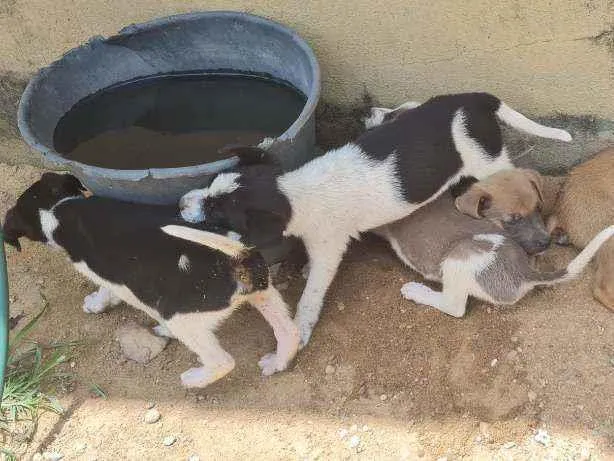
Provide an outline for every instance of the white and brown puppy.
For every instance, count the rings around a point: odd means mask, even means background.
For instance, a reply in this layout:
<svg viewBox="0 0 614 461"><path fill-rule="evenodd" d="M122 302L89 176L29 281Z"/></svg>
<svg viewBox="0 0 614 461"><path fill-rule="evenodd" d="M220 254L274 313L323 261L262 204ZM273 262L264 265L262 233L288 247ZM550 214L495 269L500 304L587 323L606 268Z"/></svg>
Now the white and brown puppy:
<svg viewBox="0 0 614 461"><path fill-rule="evenodd" d="M247 235L262 222L275 223L277 236L294 236L302 239L310 260L310 270L305 289L299 302L295 319L299 326L302 344L306 344L319 317L325 294L334 277L350 239L358 237L360 233L402 218L435 199L463 176L481 178L512 166L502 140L498 119L528 133L565 141L571 140L571 136L565 131L540 125L528 119L491 95L483 93L470 93L435 97L416 107L398 114L393 120L375 127L341 148L332 150L295 170L284 173L273 167L265 165L254 165L219 174L208 187L188 193L179 201L183 219L193 222L207 221L225 226Z"/></svg>
<svg viewBox="0 0 614 461"><path fill-rule="evenodd" d="M158 334L175 337L198 355L202 367L190 369L181 375L182 384L189 387L203 387L223 377L234 368L235 361L219 344L214 334L216 327L242 304L249 303L256 307L272 327L277 340L277 351L263 357L259 364L264 375L284 370L297 352L299 339L298 331L279 292L271 285L267 266L259 253L228 237L203 230L203 226L186 225L177 214L176 207L133 204L99 197L84 198L82 185L74 176L46 173L20 196L15 206L8 211L3 228L6 241L19 249L19 238L23 237L64 250L77 270L101 288L86 298L83 307L86 312L97 313L122 301L145 312L160 323L155 330Z"/></svg>
<svg viewBox="0 0 614 461"><path fill-rule="evenodd" d="M599 249L614 233L614 225L602 230L565 269L553 272L540 272L531 266L529 256L546 250L550 238L540 213L543 202L541 176L533 170L513 169L496 173L482 181L475 183L463 194L455 199L449 191L435 201L402 220L375 230L375 232L385 238L402 261L429 280L442 283L442 291L436 291L423 284L410 281L401 288L402 295L407 299L430 306L455 317L463 317L469 295L496 304L514 304L536 286L553 284L571 279L581 272Z"/></svg>

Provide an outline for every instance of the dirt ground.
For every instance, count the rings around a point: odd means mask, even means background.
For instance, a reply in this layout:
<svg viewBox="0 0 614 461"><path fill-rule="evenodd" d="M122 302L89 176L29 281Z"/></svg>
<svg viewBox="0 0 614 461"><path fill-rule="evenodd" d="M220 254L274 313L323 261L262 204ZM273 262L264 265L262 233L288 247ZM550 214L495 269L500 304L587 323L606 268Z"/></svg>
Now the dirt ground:
<svg viewBox="0 0 614 461"><path fill-rule="evenodd" d="M455 319L404 300L398 291L404 282L420 278L396 259L386 244L370 236L353 243L329 293L323 315L307 348L300 352L290 371L262 379L257 366L258 358L275 347L272 332L255 310L249 308L236 313L219 331L220 342L238 361L233 373L202 391L187 391L180 386L179 373L196 364L196 357L174 340L147 366L124 360L115 337L117 328L129 321L154 325L145 315L123 305L99 315L85 314L81 308L83 298L95 288L73 270L65 257L42 245L23 242L23 252L8 251L12 314L27 313L20 326L48 300L49 308L32 336L41 342L82 341L67 369L76 375L73 386L53 389L66 409L64 416L45 414L32 444L9 443L27 460L36 452L61 453L66 460L218 460L249 459L283 460L348 459L381 460L448 459L505 460L614 459L614 315L591 298L592 269L577 281L535 292L511 308L498 308L474 301L464 319ZM13 204L18 194L39 176L40 169L0 164L0 216ZM295 305L305 280L290 266L279 273L278 281L289 304ZM543 266L560 267L573 257L574 250L558 248L543 256ZM152 404L163 415L156 424L145 424L141 418ZM329 148L340 133L320 132L321 145ZM340 116L333 108L322 108L321 120ZM107 400L91 394L93 383L107 392ZM340 129L345 135L361 128L354 123ZM168 447L162 442L169 436L177 440Z"/></svg>

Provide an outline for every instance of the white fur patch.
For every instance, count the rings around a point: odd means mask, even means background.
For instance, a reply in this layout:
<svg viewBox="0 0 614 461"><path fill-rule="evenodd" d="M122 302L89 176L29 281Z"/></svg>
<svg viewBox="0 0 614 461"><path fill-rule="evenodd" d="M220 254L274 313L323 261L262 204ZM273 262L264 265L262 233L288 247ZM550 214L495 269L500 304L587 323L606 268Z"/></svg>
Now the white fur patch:
<svg viewBox="0 0 614 461"><path fill-rule="evenodd" d="M240 178L240 174L235 172L225 173L218 174L209 187L205 189L205 197L214 197L233 192L239 187L238 180Z"/></svg>
<svg viewBox="0 0 614 461"><path fill-rule="evenodd" d="M500 106L496 113L500 119L509 125L517 129L533 135L568 142L572 141L572 136L566 131L561 129L545 126L533 121L501 102Z"/></svg>
<svg viewBox="0 0 614 461"><path fill-rule="evenodd" d="M39 209L39 216L41 227L43 233L47 239L47 243L51 246L55 247L59 247L56 243L53 238L53 234L59 225L58 219L54 216L53 211Z"/></svg>
<svg viewBox="0 0 614 461"><path fill-rule="evenodd" d="M179 269L186 273L190 271L191 264L188 256L184 254L181 254L178 261L178 265Z"/></svg>
<svg viewBox="0 0 614 461"><path fill-rule="evenodd" d="M386 115L387 114L394 111L404 109L409 110L417 107L421 105L421 103L412 101L409 101L393 109L378 107L372 107L370 111L370 116L364 119L364 123L366 130L382 124Z"/></svg>
<svg viewBox="0 0 614 461"><path fill-rule="evenodd" d="M203 208L203 201L208 198L230 193L239 188L238 180L240 177L240 173L224 173L218 174L208 188L192 190L182 196L179 203L182 218L187 221L192 223L203 222L206 218Z"/></svg>
<svg viewBox="0 0 614 461"><path fill-rule="evenodd" d="M463 167L460 173L457 177L464 175L477 177L478 181L499 171L514 168L504 147L497 157L493 159L481 146L478 142L468 135L465 123L465 114L462 108L455 113L452 123L452 137L456 149L460 154L463 163Z"/></svg>
<svg viewBox="0 0 614 461"><path fill-rule="evenodd" d="M477 234L473 236L473 240L480 241L484 241L489 242L493 244L493 249L495 250L499 248L503 244L505 240L505 236L498 234Z"/></svg>

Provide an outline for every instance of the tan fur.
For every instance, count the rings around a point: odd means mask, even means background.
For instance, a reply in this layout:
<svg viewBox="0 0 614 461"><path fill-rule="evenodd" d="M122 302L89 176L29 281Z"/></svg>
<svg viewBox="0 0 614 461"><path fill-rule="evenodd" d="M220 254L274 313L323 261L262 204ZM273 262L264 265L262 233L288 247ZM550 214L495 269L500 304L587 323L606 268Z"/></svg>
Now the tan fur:
<svg viewBox="0 0 614 461"><path fill-rule="evenodd" d="M568 235L570 243L579 248L584 248L588 243L600 230L614 223L614 147L599 152L594 157L572 169L563 186L553 214L548 221L549 230L561 229ZM597 271L593 291L596 299L610 309L614 310L614 242L610 241L599 251L596 257Z"/></svg>
<svg viewBox="0 0 614 461"><path fill-rule="evenodd" d="M500 172L476 183L464 194L456 199L456 207L460 211L476 218L482 217L478 212L480 198L484 198L489 201L490 207L487 214L495 220L516 213L526 217L541 208L543 200L543 181L541 175L532 170L524 169L513 169ZM511 195L510 191L515 191Z"/></svg>

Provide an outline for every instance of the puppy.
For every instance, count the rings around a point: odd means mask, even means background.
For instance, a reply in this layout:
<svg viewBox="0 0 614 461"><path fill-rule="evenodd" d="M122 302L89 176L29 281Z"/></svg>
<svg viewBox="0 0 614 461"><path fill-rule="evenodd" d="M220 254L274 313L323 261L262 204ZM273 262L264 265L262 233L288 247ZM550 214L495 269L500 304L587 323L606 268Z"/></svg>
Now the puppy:
<svg viewBox="0 0 614 461"><path fill-rule="evenodd" d="M553 214L548 220L548 227L561 243L570 243L579 248L585 248L601 228L614 222L614 147L599 152L591 159L575 167L563 181L563 185L558 195ZM614 311L614 240L610 240L598 252L596 258L596 273L593 289L594 297L605 306Z"/></svg>
<svg viewBox="0 0 614 461"><path fill-rule="evenodd" d="M98 313L123 301L145 312L158 321L157 334L177 338L198 355L203 367L189 369L181 375L181 382L188 387L203 387L223 377L234 368L235 361L219 344L214 334L215 328L242 304L249 303L256 307L272 327L278 342L277 353L265 355L259 363L265 376L285 369L296 353L298 346L298 330L288 314L287 307L279 293L270 283L267 265L259 253L230 238L186 225L177 215L176 207L152 206L122 202L93 196L84 198L82 185L74 176L46 173L20 196L15 206L7 212L3 230L7 242L20 249L19 238L24 237L64 250L77 270L101 288L84 299L83 309L90 313Z"/></svg>
<svg viewBox="0 0 614 461"><path fill-rule="evenodd" d="M443 283L442 291L436 291L420 283L411 282L404 285L400 291L406 299L431 306L454 317L461 317L465 314L468 297L472 296L496 304L514 304L536 286L554 284L571 279L580 273L598 250L614 233L614 226L610 226L598 234L576 258L565 269L553 272L540 272L531 267L529 256L544 251L549 245L549 234L541 217L542 197L542 177L533 170L514 169L499 172L473 185L462 195L455 199L449 191L435 201L403 219L392 224L376 229L375 233L385 238L402 261L429 280Z"/></svg>
<svg viewBox="0 0 614 461"><path fill-rule="evenodd" d="M181 214L185 220L193 222L207 221L234 229L243 234L249 234L252 223L267 221L276 225L278 236L294 236L303 240L310 262L310 270L306 286L299 302L295 319L300 329L301 343L306 344L319 317L325 294L334 277L350 239L358 237L360 233L405 217L435 199L463 176L485 177L495 172L512 166L502 140L497 118L517 128L537 135L565 141L571 140L569 133L537 124L510 108L492 95L481 93L437 96L417 107L401 112L392 120L368 130L355 141L330 151L295 170L284 173L264 165L253 165L217 175L208 187L190 192L180 199Z"/></svg>

